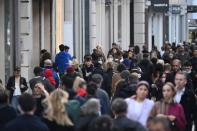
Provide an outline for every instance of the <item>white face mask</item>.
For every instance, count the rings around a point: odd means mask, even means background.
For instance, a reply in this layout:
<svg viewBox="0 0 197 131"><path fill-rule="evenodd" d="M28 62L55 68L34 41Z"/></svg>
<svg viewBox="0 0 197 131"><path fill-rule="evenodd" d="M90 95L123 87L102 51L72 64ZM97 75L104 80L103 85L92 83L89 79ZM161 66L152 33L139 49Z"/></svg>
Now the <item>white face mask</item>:
<svg viewBox="0 0 197 131"><path fill-rule="evenodd" d="M138 74L138 78L141 78L141 74Z"/></svg>
<svg viewBox="0 0 197 131"><path fill-rule="evenodd" d="M111 62L113 61L113 58L108 58L108 61Z"/></svg>

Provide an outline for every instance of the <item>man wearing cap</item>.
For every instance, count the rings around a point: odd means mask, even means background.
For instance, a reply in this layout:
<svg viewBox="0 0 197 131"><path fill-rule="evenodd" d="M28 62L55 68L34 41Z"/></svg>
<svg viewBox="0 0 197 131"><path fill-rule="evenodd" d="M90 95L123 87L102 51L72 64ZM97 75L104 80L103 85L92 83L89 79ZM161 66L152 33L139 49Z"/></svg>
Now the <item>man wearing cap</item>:
<svg viewBox="0 0 197 131"><path fill-rule="evenodd" d="M15 67L14 71L14 75L9 78L6 88L10 91L10 98L12 106L16 109L17 109L18 104L18 100L17 100L20 95L22 95L22 93L24 93L28 88L26 80L24 77L21 77L21 72L20 67Z"/></svg>

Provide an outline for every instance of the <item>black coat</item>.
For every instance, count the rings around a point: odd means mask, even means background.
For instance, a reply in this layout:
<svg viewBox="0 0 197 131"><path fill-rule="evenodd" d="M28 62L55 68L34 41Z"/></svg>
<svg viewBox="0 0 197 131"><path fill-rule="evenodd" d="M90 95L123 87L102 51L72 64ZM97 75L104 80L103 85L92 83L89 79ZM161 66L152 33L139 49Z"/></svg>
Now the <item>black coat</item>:
<svg viewBox="0 0 197 131"><path fill-rule="evenodd" d="M93 128L93 124L96 119L98 116L96 115L89 115L87 116L86 116L79 118L78 122L77 122L75 131L93 131L91 129Z"/></svg>
<svg viewBox="0 0 197 131"><path fill-rule="evenodd" d="M146 130L140 123L133 121L129 119L125 116L120 116L122 117L117 117L117 118L113 120L113 131L146 131Z"/></svg>
<svg viewBox="0 0 197 131"><path fill-rule="evenodd" d="M125 99L134 95L135 95L136 89L136 87L137 83L128 83L127 81L123 80L122 80L117 84L117 88L114 95L113 99L118 98L124 98Z"/></svg>
<svg viewBox="0 0 197 131"><path fill-rule="evenodd" d="M15 109L12 107L8 105L0 105L0 129L4 129L4 126L9 122L15 118L16 118L17 114Z"/></svg>
<svg viewBox="0 0 197 131"><path fill-rule="evenodd" d="M43 118L43 122L47 125L50 131L74 131L74 127L70 126L66 126L58 125L55 121L51 121L47 119Z"/></svg>
<svg viewBox="0 0 197 131"><path fill-rule="evenodd" d="M9 78L6 88L10 91L10 101L12 97L14 92L14 88L13 90L12 87L15 87L15 76L13 76ZM28 88L26 80L24 77L20 77L20 82L19 80L20 84L20 89L22 93L26 91Z"/></svg>
<svg viewBox="0 0 197 131"><path fill-rule="evenodd" d="M31 115L23 115L19 116L15 119L6 125L5 130L6 131L49 131L49 130L46 124L43 123L38 117Z"/></svg>
<svg viewBox="0 0 197 131"><path fill-rule="evenodd" d="M109 69L105 72L106 80L105 79L106 83L102 83L106 85L104 85L105 89L104 89L108 94L110 98L111 96L112 83L113 69Z"/></svg>
<svg viewBox="0 0 197 131"><path fill-rule="evenodd" d="M196 99L193 91L190 89L186 87L185 90L184 94L182 95L180 103L183 107L185 115L185 116L187 123L186 128L190 126L192 126L192 122L194 121L196 122L197 120L196 112L197 110ZM194 124L197 125L196 123Z"/></svg>
<svg viewBox="0 0 197 131"><path fill-rule="evenodd" d="M146 81L150 84L152 84L152 79L153 69L153 65L149 60L145 59L143 59L139 64L139 66L141 69L143 73L142 72L141 80L145 80Z"/></svg>
<svg viewBox="0 0 197 131"><path fill-rule="evenodd" d="M40 76L38 76L33 78L29 81L30 87L33 91L34 86L36 85L38 81L43 83L44 86L48 93L49 92L50 93L55 90L55 87L51 84L49 80L44 77Z"/></svg>

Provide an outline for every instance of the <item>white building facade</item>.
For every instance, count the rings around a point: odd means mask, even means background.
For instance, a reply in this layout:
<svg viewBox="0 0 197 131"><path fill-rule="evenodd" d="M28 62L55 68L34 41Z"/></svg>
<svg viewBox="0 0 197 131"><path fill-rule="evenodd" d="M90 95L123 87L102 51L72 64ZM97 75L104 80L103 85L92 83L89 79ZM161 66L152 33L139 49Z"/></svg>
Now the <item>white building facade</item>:
<svg viewBox="0 0 197 131"><path fill-rule="evenodd" d="M112 44L114 42L120 45L123 50L127 50L130 45L139 45L141 48L145 43L145 0L13 0L0 0L0 17L1 15L0 24L1 29L0 32L0 55L1 53L0 62L0 77L4 83L7 81L9 76L13 74L13 68L16 66L21 66L22 76L28 80L33 77L33 68L39 65L40 51L42 49L47 49L52 55L53 60L58 50L58 45L63 44L70 46L70 53L78 58L81 63L85 54L92 53L92 49L96 47L98 44L102 46L104 52L106 55Z"/></svg>

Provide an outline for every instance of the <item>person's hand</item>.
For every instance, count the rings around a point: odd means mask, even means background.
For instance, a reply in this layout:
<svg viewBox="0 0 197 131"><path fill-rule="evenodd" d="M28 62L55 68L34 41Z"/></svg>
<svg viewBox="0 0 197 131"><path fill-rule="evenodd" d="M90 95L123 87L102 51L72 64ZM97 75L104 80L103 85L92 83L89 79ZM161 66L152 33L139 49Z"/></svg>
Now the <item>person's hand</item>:
<svg viewBox="0 0 197 131"><path fill-rule="evenodd" d="M90 72L88 73L86 73L86 77L88 77L93 73Z"/></svg>
<svg viewBox="0 0 197 131"><path fill-rule="evenodd" d="M35 87L40 89L41 90L43 95L48 96L49 94L46 90L43 84L41 83L37 83L35 86Z"/></svg>
<svg viewBox="0 0 197 131"><path fill-rule="evenodd" d="M25 84L24 86L22 83L21 88L25 88Z"/></svg>
<svg viewBox="0 0 197 131"><path fill-rule="evenodd" d="M173 121L177 118L176 117L172 115L168 115L167 118L171 121Z"/></svg>
<svg viewBox="0 0 197 131"><path fill-rule="evenodd" d="M10 90L15 90L17 88L13 87L9 87L12 89Z"/></svg>
<svg viewBox="0 0 197 131"><path fill-rule="evenodd" d="M41 91L45 91L44 85L40 83L37 83L35 86L35 87L40 89Z"/></svg>
<svg viewBox="0 0 197 131"><path fill-rule="evenodd" d="M160 114L158 114L157 117L164 118L166 118L166 115Z"/></svg>

